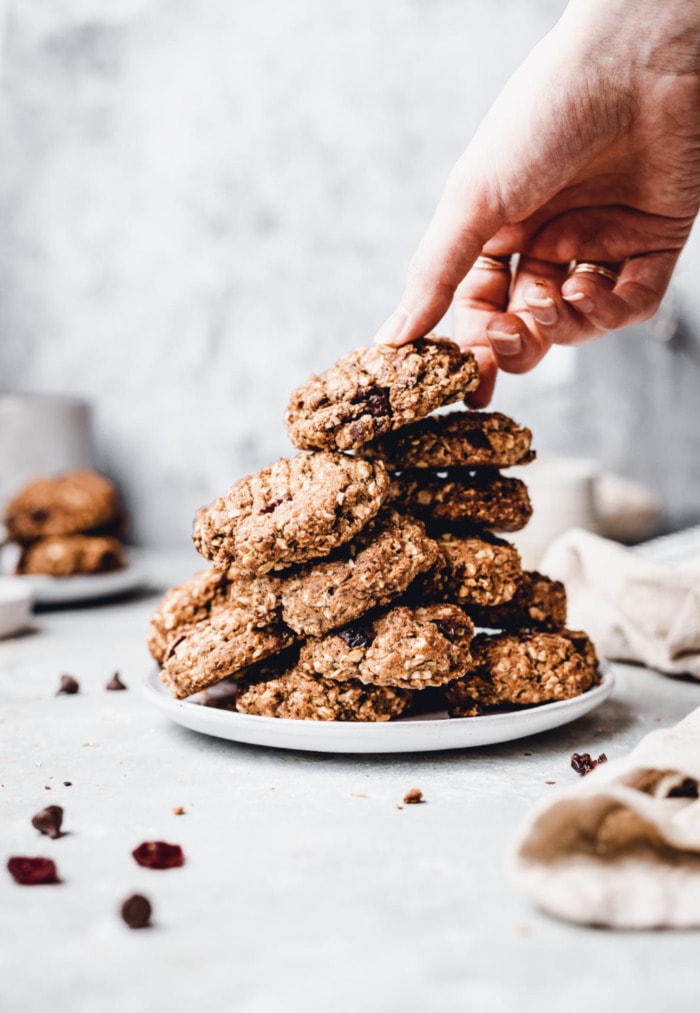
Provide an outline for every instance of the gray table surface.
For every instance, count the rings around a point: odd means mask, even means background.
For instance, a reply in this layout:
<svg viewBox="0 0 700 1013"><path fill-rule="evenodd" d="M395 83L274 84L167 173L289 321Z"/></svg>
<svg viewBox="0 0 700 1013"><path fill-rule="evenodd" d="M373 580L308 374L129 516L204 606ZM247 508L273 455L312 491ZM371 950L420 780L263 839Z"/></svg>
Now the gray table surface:
<svg viewBox="0 0 700 1013"><path fill-rule="evenodd" d="M547 918L513 890L506 872L506 854L520 825L535 805L577 780L569 761L572 750L621 756L649 730L674 723L700 703L700 686L627 665L614 665L618 683L609 701L572 725L525 740L471 751L367 757L276 751L206 737L174 725L146 703L139 686L151 665L145 646L146 625L163 588L195 571L196 556L151 557L153 591L119 601L41 612L33 633L0 643L0 779L2 862L0 873L0 1008L4 1012L131 1013L190 1010L286 1013L325 1011L555 1011L694 1011L700 1007L696 932L615 933L572 926ZM10 855L48 855L56 860L62 885L27 888L15 885L3 866ZM164 872L138 868L130 853L137 844L153 838L181 844L187 857L184 867ZM149 896L154 906L154 927L132 932L117 916L121 901L136 890ZM48 803L63 805L67 835L56 841L38 835L29 819ZM82 685L78 696L55 695L61 673L73 673ZM423 790L426 804L401 807L402 796L413 786ZM130 688L124 693L105 692L104 686L116 669Z"/></svg>

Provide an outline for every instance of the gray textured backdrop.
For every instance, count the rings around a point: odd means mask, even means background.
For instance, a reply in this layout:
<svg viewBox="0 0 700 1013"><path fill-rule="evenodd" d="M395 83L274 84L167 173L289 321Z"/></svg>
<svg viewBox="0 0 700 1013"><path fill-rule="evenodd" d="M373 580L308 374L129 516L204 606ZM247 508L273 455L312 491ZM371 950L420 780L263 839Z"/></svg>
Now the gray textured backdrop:
<svg viewBox="0 0 700 1013"><path fill-rule="evenodd" d="M0 389L78 393L94 401L101 465L124 486L139 541L180 542L189 535L193 511L243 475L290 451L281 420L290 388L353 346L367 342L400 293L406 263L438 197L446 173L510 71L564 8L561 0L384 0L250 0L14 0L5 10L0 129ZM700 321L700 301L694 283L700 251L690 251L677 283L687 322L675 332L665 325L621 335L578 353L562 350L534 374L500 383L495 404L533 427L538 445L596 456L619 471L645 479L665 494L670 525L699 517L700 453L696 435L700 353L693 321Z"/></svg>

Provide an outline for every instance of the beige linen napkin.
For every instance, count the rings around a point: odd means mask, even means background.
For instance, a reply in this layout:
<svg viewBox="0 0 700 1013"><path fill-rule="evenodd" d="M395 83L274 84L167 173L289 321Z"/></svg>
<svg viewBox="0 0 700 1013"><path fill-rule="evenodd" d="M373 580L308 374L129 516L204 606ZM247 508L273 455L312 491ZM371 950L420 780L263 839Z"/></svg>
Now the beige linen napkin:
<svg viewBox="0 0 700 1013"><path fill-rule="evenodd" d="M587 630L601 654L609 658L634 661L669 674L690 674L700 680L700 558L696 557L680 565L670 566L646 559L639 553L589 532L574 529L559 537L549 548L539 565L540 571L565 583L569 605L569 627Z"/></svg>
<svg viewBox="0 0 700 1013"><path fill-rule="evenodd" d="M515 885L548 913L575 922L621 928L700 927L700 802L697 797L700 774L700 707L674 727L649 733L627 757L600 765L572 789L550 802L533 818L516 844L512 868Z"/></svg>

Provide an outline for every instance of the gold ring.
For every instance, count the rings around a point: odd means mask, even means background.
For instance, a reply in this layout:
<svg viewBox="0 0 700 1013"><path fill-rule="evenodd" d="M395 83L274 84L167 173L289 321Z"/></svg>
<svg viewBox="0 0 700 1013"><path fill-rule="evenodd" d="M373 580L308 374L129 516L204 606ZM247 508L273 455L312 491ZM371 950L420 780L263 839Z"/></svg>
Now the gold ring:
<svg viewBox="0 0 700 1013"><path fill-rule="evenodd" d="M492 271L496 271L509 272L511 259L510 255L502 257L493 257L485 255L479 255L474 262L473 268Z"/></svg>
<svg viewBox="0 0 700 1013"><path fill-rule="evenodd" d="M588 273L598 275L610 281L616 285L620 278L620 274L609 267L601 264L586 262L577 262L571 272L571 276L578 274L584 274Z"/></svg>

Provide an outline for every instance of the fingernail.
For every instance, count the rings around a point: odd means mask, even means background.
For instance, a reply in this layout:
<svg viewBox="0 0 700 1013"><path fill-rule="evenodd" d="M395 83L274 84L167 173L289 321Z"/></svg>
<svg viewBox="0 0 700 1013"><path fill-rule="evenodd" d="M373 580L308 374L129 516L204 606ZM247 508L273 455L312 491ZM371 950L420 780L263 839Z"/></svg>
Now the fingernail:
<svg viewBox="0 0 700 1013"><path fill-rule="evenodd" d="M554 300L550 297L532 297L525 296L525 301L532 315L537 322L546 325L550 325L556 323L558 319L558 309Z"/></svg>
<svg viewBox="0 0 700 1013"><path fill-rule="evenodd" d="M582 312L587 313L591 312L594 308L594 304L591 298L582 292L578 292L571 295L562 294L562 298L571 304L574 304L576 309Z"/></svg>
<svg viewBox="0 0 700 1013"><path fill-rule="evenodd" d="M486 334L492 346L497 353L506 356L515 355L520 353L522 349L522 341L520 335L516 333L515 334L487 329Z"/></svg>
<svg viewBox="0 0 700 1013"><path fill-rule="evenodd" d="M376 334L374 339L375 343L386 343L390 344L398 341L408 321L409 314L403 307L399 306L387 319L379 329Z"/></svg>

